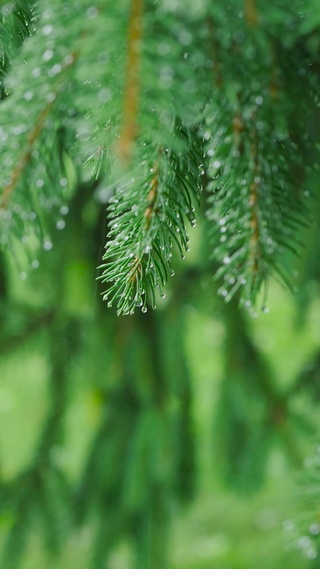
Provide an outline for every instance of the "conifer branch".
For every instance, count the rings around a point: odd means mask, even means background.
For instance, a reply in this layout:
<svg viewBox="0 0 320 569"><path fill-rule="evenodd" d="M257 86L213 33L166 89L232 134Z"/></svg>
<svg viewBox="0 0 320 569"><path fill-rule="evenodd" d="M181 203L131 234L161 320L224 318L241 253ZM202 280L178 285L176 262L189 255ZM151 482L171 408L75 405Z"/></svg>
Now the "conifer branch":
<svg viewBox="0 0 320 569"><path fill-rule="evenodd" d="M131 11L129 23L126 76L126 83L124 93L122 126L122 130L118 144L118 152L121 159L125 162L129 163L132 152L132 146L137 133L137 118L139 102L140 76L140 60L141 52L142 30L143 0L131 0Z"/></svg>
<svg viewBox="0 0 320 569"><path fill-rule="evenodd" d="M159 148L152 152L152 147L146 150L153 156L151 168L142 171L140 177L134 181L132 188L125 194L122 189L116 193L109 206L109 216L111 220L109 236L104 257L105 262L100 268L104 269L101 278L102 282L108 282L112 285L105 291L104 296L110 306L117 300L118 314L133 313L135 306L140 306L145 313L149 301L155 307L155 289L158 288L163 297L162 288L166 283L170 274L174 274L171 268L172 246L176 245L182 256L188 248L188 238L184 219L188 219L194 224L194 208L193 203L197 201L200 188L199 175L199 166L200 160L194 148L195 144L180 129L180 136L186 145L185 155L180 157L171 150ZM142 155L139 163L148 165L146 158Z"/></svg>

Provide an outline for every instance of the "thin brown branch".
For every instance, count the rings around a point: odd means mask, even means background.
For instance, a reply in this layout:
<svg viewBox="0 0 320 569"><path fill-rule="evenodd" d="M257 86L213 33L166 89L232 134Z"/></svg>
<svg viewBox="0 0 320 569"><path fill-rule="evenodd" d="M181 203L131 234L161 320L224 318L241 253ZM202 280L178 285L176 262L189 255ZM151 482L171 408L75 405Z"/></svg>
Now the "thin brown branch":
<svg viewBox="0 0 320 569"><path fill-rule="evenodd" d="M145 222L147 232L150 227L152 219L155 213L158 194L159 176L158 170L159 166L158 161L154 168L154 175L150 183L150 189L147 198L147 207L144 213ZM142 257L140 256L134 259L134 262L129 274L130 280L131 282L135 282L137 278L137 274L142 274Z"/></svg>
<svg viewBox="0 0 320 569"><path fill-rule="evenodd" d="M271 45L272 52L271 73L270 83L269 90L271 99L275 100L278 99L279 94L278 79L277 75L278 73L275 49L275 45Z"/></svg>
<svg viewBox="0 0 320 569"><path fill-rule="evenodd" d="M253 164L253 180L250 185L250 193L249 204L251 208L251 217L250 226L252 231L249 245L252 268L255 274L258 272L259 266L259 254L260 232L259 228L258 205L259 198L258 191L259 181L258 175L259 171L258 152L258 143L256 133L255 131L251 147L251 157Z"/></svg>
<svg viewBox="0 0 320 569"><path fill-rule="evenodd" d="M256 26L258 23L258 14L257 9L256 0L244 0L244 1L245 18L249 26Z"/></svg>
<svg viewBox="0 0 320 569"><path fill-rule="evenodd" d="M137 132L137 118L139 102L139 95L140 85L139 74L141 50L142 28L143 0L132 0L129 24L127 56L126 81L124 92L123 121L122 130L117 150L120 157L124 162L129 163L132 153L132 148Z"/></svg>
<svg viewBox="0 0 320 569"><path fill-rule="evenodd" d="M4 209L7 207L11 194L18 183L25 168L29 163L31 158L34 144L43 130L46 120L55 102L53 99L42 109L37 122L27 139L25 147L23 152L22 157L12 172L10 183L4 187L0 203L0 209Z"/></svg>
<svg viewBox="0 0 320 569"><path fill-rule="evenodd" d="M48 117L56 101L57 96L59 92L62 79L65 71L72 66L78 57L78 53L72 53L66 63L50 99L42 109L34 126L27 138L22 154L21 158L12 172L10 181L4 188L0 200L0 209L6 209L11 196L19 181L22 174L29 163L30 163L35 142L36 142L43 131Z"/></svg>
<svg viewBox="0 0 320 569"><path fill-rule="evenodd" d="M133 283L135 283L137 279L137 274L141 274L142 272L142 268L141 257L135 257L134 259L132 268L130 269L129 276L129 281Z"/></svg>
<svg viewBox="0 0 320 569"><path fill-rule="evenodd" d="M242 117L241 116L240 112L236 112L233 119L233 128L234 142L237 150L242 154L243 150L244 150L243 137L242 135L245 129Z"/></svg>
<svg viewBox="0 0 320 569"><path fill-rule="evenodd" d="M155 174L151 181L149 193L147 197L148 202L148 206L145 211L144 215L146 222L146 228L149 229L151 222L153 216L155 212L155 207L157 200L159 180L158 171L158 166L156 166L154 170L155 170Z"/></svg>

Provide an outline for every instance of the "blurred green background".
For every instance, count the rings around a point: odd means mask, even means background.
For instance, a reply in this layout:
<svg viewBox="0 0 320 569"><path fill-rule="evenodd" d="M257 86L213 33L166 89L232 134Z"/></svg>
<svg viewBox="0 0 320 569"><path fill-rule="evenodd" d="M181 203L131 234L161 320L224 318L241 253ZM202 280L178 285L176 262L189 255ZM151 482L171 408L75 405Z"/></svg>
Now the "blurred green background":
<svg viewBox="0 0 320 569"><path fill-rule="evenodd" d="M180 265L164 300L159 301L158 310L119 319L101 300L99 284L95 279L105 233L104 193L98 185L82 184L54 231L43 252L35 251L28 269L22 244L14 260L3 254L0 271L1 310L0 329L0 538L1 568L99 569L251 569L304 568L320 566L317 554L317 499L308 500L314 490L307 473L313 480L319 421L318 413L320 369L320 301L314 259L301 259L301 275L312 274L294 297L274 282L270 286L267 308L254 317L219 299L207 260L205 228L200 225L193 231L190 257ZM317 246L312 227L308 239Z"/></svg>

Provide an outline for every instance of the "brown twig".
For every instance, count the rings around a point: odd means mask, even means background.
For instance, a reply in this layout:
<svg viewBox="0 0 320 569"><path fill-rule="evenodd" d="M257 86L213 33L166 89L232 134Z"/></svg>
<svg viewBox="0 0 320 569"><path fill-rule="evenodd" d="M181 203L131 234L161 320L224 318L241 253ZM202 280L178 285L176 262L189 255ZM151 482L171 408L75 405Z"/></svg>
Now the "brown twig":
<svg viewBox="0 0 320 569"><path fill-rule="evenodd" d="M253 172L254 178L250 185L250 194L249 203L252 212L251 217L250 226L252 231L249 244L251 261L254 273L258 272L259 249L260 233L259 228L258 205L259 196L258 195L258 184L259 186L258 177L259 170L258 155L258 143L256 133L254 130L253 140L251 144L251 158L253 162Z"/></svg>
<svg viewBox="0 0 320 569"><path fill-rule="evenodd" d="M126 77L126 83L124 91L123 122L122 130L118 144L118 153L123 162L128 163L130 160L132 152L132 146L137 133L137 118L139 99L139 93L140 83L139 78L140 56L142 33L143 0L132 0L129 24Z"/></svg>
<svg viewBox="0 0 320 569"><path fill-rule="evenodd" d="M244 0L244 1L245 18L249 26L256 26L258 23L258 15L256 3L256 0Z"/></svg>
<svg viewBox="0 0 320 569"><path fill-rule="evenodd" d="M41 110L35 125L29 134L22 152L22 156L12 172L10 182L5 186L4 186L0 201L0 209L6 209L11 196L20 179L20 178L26 167L30 162L32 155L34 145L42 132L46 123L46 120L52 109L56 101L57 95L59 92L61 81L63 74L62 73L54 90L50 99ZM78 57L78 53L75 52L69 57L63 69L65 71L72 66Z"/></svg>

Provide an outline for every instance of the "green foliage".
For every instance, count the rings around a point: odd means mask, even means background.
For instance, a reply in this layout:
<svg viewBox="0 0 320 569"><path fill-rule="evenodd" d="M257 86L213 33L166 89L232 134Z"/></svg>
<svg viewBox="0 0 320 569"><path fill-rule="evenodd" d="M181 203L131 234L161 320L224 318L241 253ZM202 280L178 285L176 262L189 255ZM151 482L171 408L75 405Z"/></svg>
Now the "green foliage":
<svg viewBox="0 0 320 569"><path fill-rule="evenodd" d="M314 49L318 32L314 12L299 2L278 5L246 0L245 5L203 2L197 6L137 0L96 4L82 0L77 9L69 3L40 0L33 11L29 2L2 9L2 73L6 76L3 96L9 95L1 106L1 200L1 244L11 248L17 238L30 243L33 251L35 234L45 248L50 244L51 219L60 215L69 199L70 155L80 178L97 178L105 188L106 201L112 196L108 208L109 228L101 277L108 285L103 297L117 306L118 314L132 314L136 306L156 305L156 287L163 288L171 272L171 248L174 243L183 255L188 246L188 223L194 224L194 213L202 178L209 194L206 207L213 259L221 266L216 272L222 296L229 301L237 291L241 303L248 307L255 303L262 286L265 290L271 273L292 287L292 261L287 259L287 251L298 252L301 248L300 228L309 223L307 177L317 158L316 141L310 125L318 104L318 52Z"/></svg>
<svg viewBox="0 0 320 569"><path fill-rule="evenodd" d="M251 495L279 475L273 464L289 459L282 474L302 463L306 442L317 426L319 360L318 331L308 352L299 335L287 344L281 336L281 300L277 305L278 317L273 321L276 344L274 362L268 353L268 341L259 343L258 327L237 311L237 305L253 306L262 290L264 307L270 274L293 287L297 268L300 272L300 326L312 322L307 309L319 286L319 232L317 227L318 149L319 2L302 3L298 0L269 3L254 0L223 2L167 0L109 0L72 2L42 0L1 5L0 40L1 119L0 134L0 240L2 247L0 270L0 365L5 367L7 355L17 354L17 364L9 364L24 377L25 363L34 355L41 362L39 375L46 384L46 401L31 443L23 440L25 453L13 470L0 470L0 563L7 569L28 568L28 550L41 551L39 565L68 566L67 555L93 569L114 568L120 547L128 548L128 559L118 566L161 569L173 566L237 569L255 567L258 560L234 552L230 546L195 562L185 554L181 563L174 561L170 547L173 516L185 514L192 499L217 502L222 480L226 486ZM208 514L208 540L222 532L233 539L226 517L216 512ZM119 319L95 300L98 293L120 314L133 314L133 319ZM79 410L87 406L76 397L89 399L93 418L84 421ZM315 364L300 372L300 353ZM256 526L247 520L246 537L251 542ZM165 310L149 311L164 294ZM192 343L189 337L193 314L198 321ZM23 254L29 255L32 270L25 270ZM292 334L293 314L282 337ZM180 270L171 287L168 282L176 267ZM193 249L183 265L180 260L193 244ZM193 526L202 533L202 517ZM265 567L277 566L271 555ZM231 303L222 304L212 290ZM278 559L293 559L282 551ZM192 368L191 342L196 353ZM313 303L314 321L319 307ZM25 403L20 401L21 422ZM275 369L282 357L282 370Z"/></svg>

